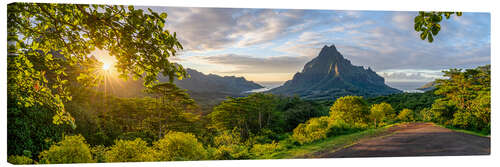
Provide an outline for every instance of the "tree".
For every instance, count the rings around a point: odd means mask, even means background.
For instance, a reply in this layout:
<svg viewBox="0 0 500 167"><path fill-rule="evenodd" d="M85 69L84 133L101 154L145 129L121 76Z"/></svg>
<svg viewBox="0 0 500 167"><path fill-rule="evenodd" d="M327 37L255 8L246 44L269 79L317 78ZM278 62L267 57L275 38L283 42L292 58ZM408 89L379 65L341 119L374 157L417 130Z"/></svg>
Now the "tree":
<svg viewBox="0 0 500 167"><path fill-rule="evenodd" d="M279 123L282 118L276 109L278 100L273 94L254 93L247 97L229 98L228 100L224 101L219 105L215 107L213 112L208 115L208 117L211 121L211 126L220 132L231 130L236 127L240 130L240 134L242 138L247 139L251 133L255 134L264 129L270 129L274 128L275 123Z"/></svg>
<svg viewBox="0 0 500 167"><path fill-rule="evenodd" d="M370 107L370 114L369 116L374 122L375 127L377 127L377 122L381 122L385 119L387 118L392 119L395 117L395 112L391 105L387 103L383 102L379 104L375 104Z"/></svg>
<svg viewBox="0 0 500 167"><path fill-rule="evenodd" d="M338 119L343 120L347 123L349 124L362 123L360 124L366 123L367 118L370 113L368 109L367 105L364 99L360 96L343 96L345 97L338 98L332 106L331 105L330 112L330 117L334 120Z"/></svg>
<svg viewBox="0 0 500 167"><path fill-rule="evenodd" d="M446 79L440 79L436 80L437 84L435 93L444 97L437 100L436 101L431 109L441 116L440 122L444 122L447 121L447 124L453 124L462 128L478 130L489 131L491 108L491 74L490 65L482 66L473 69L468 69L464 70L460 69L451 69L443 72Z"/></svg>
<svg viewBox="0 0 500 167"><path fill-rule="evenodd" d="M162 138L168 127L171 130L176 130L189 131L190 126L198 117L190 112L188 111L192 111L198 107L193 99L187 94L185 90L178 88L175 84L171 83L160 83L162 84L157 84L146 90L151 95L156 98L155 103L151 106L153 111L152 117L148 117L148 123L157 123L155 132L158 134L158 138Z"/></svg>
<svg viewBox="0 0 500 167"><path fill-rule="evenodd" d="M397 118L402 121L409 122L409 121L413 121L415 120L415 116L413 111L409 109L404 109L398 114Z"/></svg>
<svg viewBox="0 0 500 167"><path fill-rule="evenodd" d="M415 31L420 32L420 37L423 41L427 39L431 44L434 40L434 37L432 36L436 36L441 29L441 25L439 24L442 20L444 15L445 19L449 19L454 13L458 16L462 16L462 12L438 12L434 11L430 12L426 12L420 11L418 17L417 15L414 19L414 27Z"/></svg>
<svg viewBox="0 0 500 167"><path fill-rule="evenodd" d="M149 14L140 9L136 11L132 5L127 8L123 6L95 5L23 3L13 3L8 5L8 93L9 101L18 108L26 108L35 105L41 105L56 112L52 120L56 124L68 123L74 126L74 120L64 109L64 101L71 101L71 96L68 92L67 87L68 83L66 70L68 65L78 67L90 61L89 53L97 48L107 50L117 59L116 68L122 78L127 78L130 74L136 79L140 77L144 77L144 84L149 87L158 80L156 78L159 73L168 76L171 82L176 78L186 77L186 72L180 65L170 62L168 58L175 55L182 46L176 38L176 33L171 34L168 30L164 29L166 13L159 14L149 9ZM78 81L90 80L94 78L91 72L83 72L78 77Z"/></svg>

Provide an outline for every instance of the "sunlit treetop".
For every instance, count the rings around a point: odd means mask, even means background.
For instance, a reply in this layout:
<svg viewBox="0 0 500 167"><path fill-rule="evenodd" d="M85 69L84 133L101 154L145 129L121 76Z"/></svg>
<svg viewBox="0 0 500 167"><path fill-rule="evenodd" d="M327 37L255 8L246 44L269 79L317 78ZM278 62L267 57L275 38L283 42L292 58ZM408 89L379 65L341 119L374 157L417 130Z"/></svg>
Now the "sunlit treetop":
<svg viewBox="0 0 500 167"><path fill-rule="evenodd" d="M117 60L114 67L123 79L131 76L135 79L143 78L146 87L150 87L157 82L157 75L160 74L169 77L171 82L176 78L186 77L186 73L182 66L172 63L167 59L171 56L175 56L182 47L176 37L176 32L172 33L163 28L166 22L167 14L163 13L159 14L149 9L149 11L137 10L132 6L89 5L71 4L14 3L8 5L8 33L9 51L8 86L9 92L15 100L17 105L27 107L37 104L48 106L58 106L52 108L59 113L54 117L54 123L59 124L73 119L64 110L63 100L72 100L66 89L68 82L67 70L71 67L77 67L77 69L87 69L86 65L96 66L95 60L88 56L90 52L97 49L106 50ZM80 70L78 74L77 80L82 83L95 79L91 70Z"/></svg>

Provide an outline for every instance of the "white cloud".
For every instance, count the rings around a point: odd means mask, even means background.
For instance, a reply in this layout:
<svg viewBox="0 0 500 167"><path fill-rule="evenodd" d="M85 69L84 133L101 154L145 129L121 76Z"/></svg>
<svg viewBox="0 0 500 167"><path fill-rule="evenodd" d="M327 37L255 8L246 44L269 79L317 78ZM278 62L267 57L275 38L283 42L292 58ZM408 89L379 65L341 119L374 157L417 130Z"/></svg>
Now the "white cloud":
<svg viewBox="0 0 500 167"><path fill-rule="evenodd" d="M236 68L233 70L222 72L225 73L291 73L295 72L308 61L311 59L307 57L280 56L261 58L243 55L231 54L225 54L223 55L210 56L198 57L201 59L212 64L215 64L227 66L228 65Z"/></svg>

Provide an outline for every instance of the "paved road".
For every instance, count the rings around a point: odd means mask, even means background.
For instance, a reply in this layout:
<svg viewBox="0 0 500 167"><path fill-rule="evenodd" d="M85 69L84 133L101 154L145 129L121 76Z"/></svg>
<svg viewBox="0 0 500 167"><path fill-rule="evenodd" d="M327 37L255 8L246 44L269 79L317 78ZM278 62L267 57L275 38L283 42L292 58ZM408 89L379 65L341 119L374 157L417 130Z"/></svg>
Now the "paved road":
<svg viewBox="0 0 500 167"><path fill-rule="evenodd" d="M390 135L383 137L368 139L363 140L354 145L332 153L326 153L320 156L323 157L333 158L347 157L368 157L421 156L438 156L475 155L490 155L490 138L477 136L453 131L452 130L436 126L430 123L413 123L396 127L388 130L395 132Z"/></svg>

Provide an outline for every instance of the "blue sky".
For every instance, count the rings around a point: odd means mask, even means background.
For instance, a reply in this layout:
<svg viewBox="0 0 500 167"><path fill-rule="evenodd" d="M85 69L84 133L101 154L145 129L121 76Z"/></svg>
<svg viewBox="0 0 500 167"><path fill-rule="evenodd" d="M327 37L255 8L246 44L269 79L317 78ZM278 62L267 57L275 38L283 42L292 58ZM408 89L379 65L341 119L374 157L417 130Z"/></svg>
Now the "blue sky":
<svg viewBox="0 0 500 167"><path fill-rule="evenodd" d="M442 29L432 44L421 40L413 28L413 18L418 12L360 11L259 9L221 8L149 7L158 12L167 12L168 16L166 27L170 32L175 32L185 48L178 57L171 59L187 67L195 69L204 73L212 73L220 75L230 75L243 76L249 80L260 82L267 81L285 81L291 79L294 74L302 69L303 65L316 56L324 45L335 45L340 52L355 65L369 67L385 78L387 82L400 82L404 81L427 82L439 77L441 70L452 68L473 68L480 65L490 64L490 13L465 13L460 17L453 16L451 19L442 21Z"/></svg>

